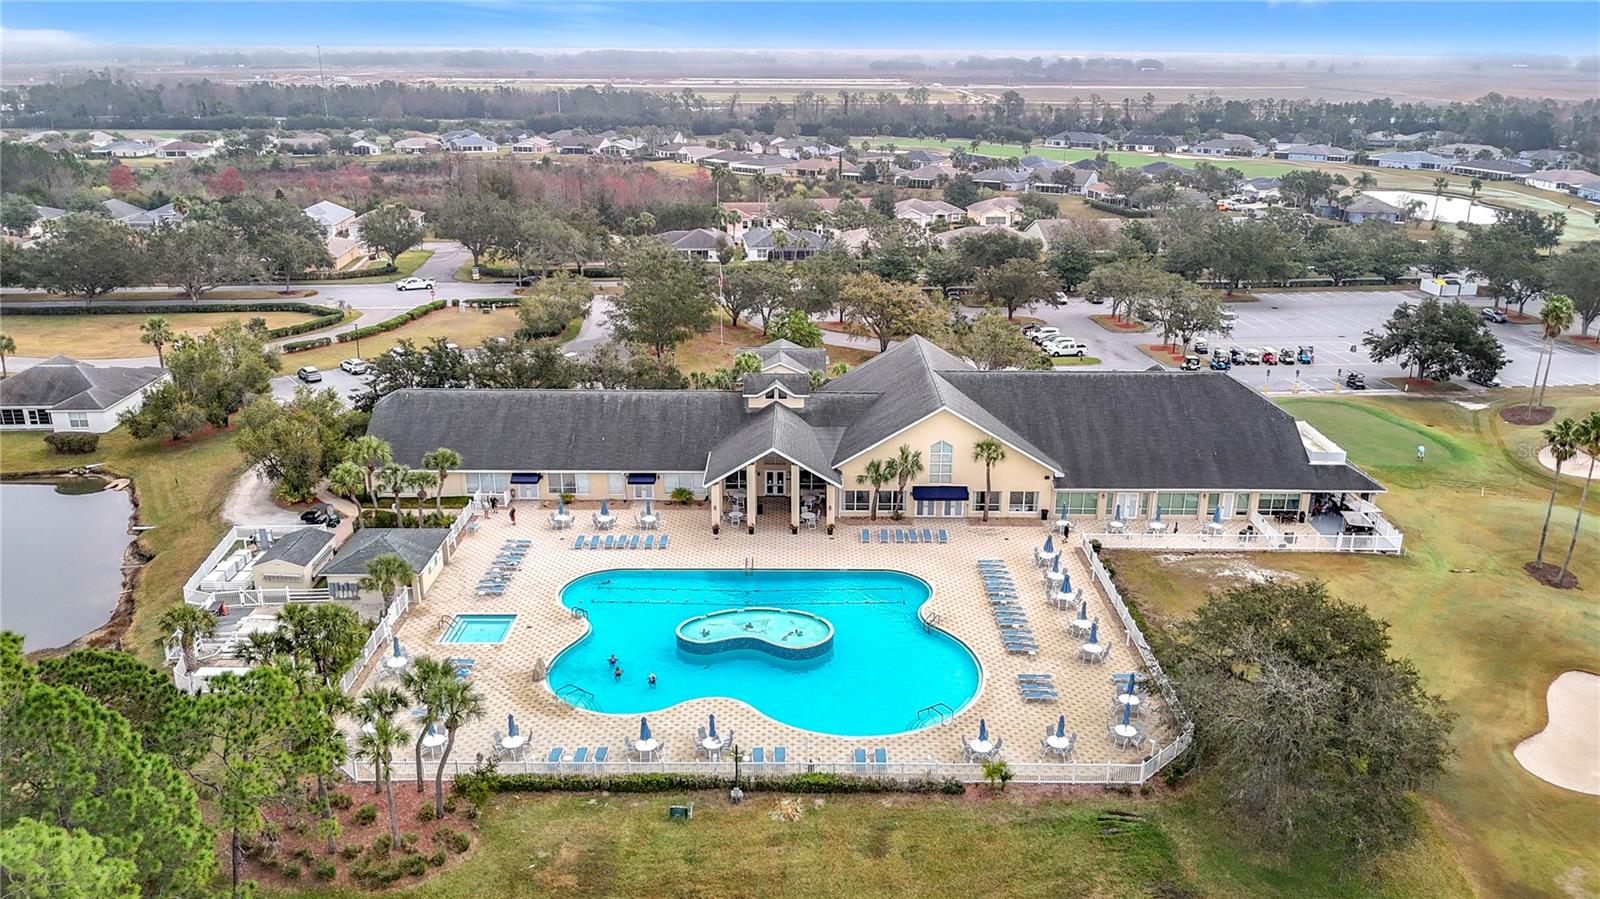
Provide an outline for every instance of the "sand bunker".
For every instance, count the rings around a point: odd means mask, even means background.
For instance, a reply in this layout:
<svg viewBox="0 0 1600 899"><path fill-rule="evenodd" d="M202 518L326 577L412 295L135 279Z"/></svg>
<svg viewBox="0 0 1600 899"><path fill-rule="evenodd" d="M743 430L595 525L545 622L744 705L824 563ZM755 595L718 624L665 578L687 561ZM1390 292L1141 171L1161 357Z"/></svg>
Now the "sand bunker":
<svg viewBox="0 0 1600 899"><path fill-rule="evenodd" d="M1570 476L1581 480L1586 476L1589 468L1590 456L1579 449L1574 456L1563 463L1561 467L1561 476ZM1542 466L1551 471L1555 471L1555 458L1548 446L1540 449L1537 455L1538 460Z"/></svg>
<svg viewBox="0 0 1600 899"><path fill-rule="evenodd" d="M1579 671L1568 671L1557 677L1548 688L1547 701L1549 721L1545 729L1520 743L1514 751L1514 757L1533 775L1560 787L1593 795L1600 795L1600 675Z"/></svg>

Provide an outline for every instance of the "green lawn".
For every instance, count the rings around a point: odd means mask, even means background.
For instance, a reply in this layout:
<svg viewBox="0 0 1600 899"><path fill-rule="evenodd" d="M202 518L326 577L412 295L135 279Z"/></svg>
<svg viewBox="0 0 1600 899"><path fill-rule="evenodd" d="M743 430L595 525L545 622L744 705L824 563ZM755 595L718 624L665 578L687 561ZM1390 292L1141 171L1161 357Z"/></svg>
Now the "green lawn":
<svg viewBox="0 0 1600 899"><path fill-rule="evenodd" d="M427 249L415 249L402 253L396 260L397 272L385 275L376 275L358 278L318 280L308 279L296 283L353 284L386 283L396 281L410 276L433 255L434 251Z"/></svg>
<svg viewBox="0 0 1600 899"><path fill-rule="evenodd" d="M1511 755L1516 744L1545 726L1545 688L1562 670L1593 669L1600 645L1600 620L1592 601L1600 580L1600 491L1592 491L1575 567L1584 591L1555 591L1536 584L1520 568L1533 554L1549 491L1549 477L1530 460L1539 443L1538 429L1506 426L1492 410L1471 411L1446 400L1296 398L1279 403L1338 442L1390 491L1378 503L1406 534L1407 554L1400 558L1298 554L1258 555L1244 560L1261 568L1329 581L1336 596L1359 602L1390 623L1396 652L1415 661L1430 688L1444 696L1457 716L1451 772L1426 799L1436 827L1451 835L1452 849L1479 890L1486 895L1578 895L1600 890L1600 820L1595 799L1547 785L1524 771ZM1116 567L1137 602L1156 623L1191 612L1207 586L1226 587L1232 579L1216 560L1118 553ZM1559 558L1569 536L1579 486L1567 485L1559 498L1551 539ZM1600 408L1600 400L1571 392L1555 400L1562 415ZM1414 458L1418 442L1428 447L1425 462Z"/></svg>
<svg viewBox="0 0 1600 899"><path fill-rule="evenodd" d="M133 440L122 428L101 436L99 451L83 456L57 456L44 444L42 432L0 432L0 471L9 476L33 472L61 470L104 461L110 471L133 478L137 490L142 523L154 527L140 536L140 541L154 556L143 570L135 595L135 615L123 646L152 664L161 661L155 622L164 609L181 600L181 586L210 551L225 529L219 515L224 498L245 467L231 433L215 434L184 443Z"/></svg>
<svg viewBox="0 0 1600 899"><path fill-rule="evenodd" d="M150 316L143 314L34 315L10 312L5 315L3 330L16 340L19 355L45 357L61 353L80 359L108 359L155 356L155 347L140 341L141 327ZM304 313L283 311L191 312L177 311L162 312L176 334L198 336L226 322L261 318L273 329L309 320L315 316Z"/></svg>

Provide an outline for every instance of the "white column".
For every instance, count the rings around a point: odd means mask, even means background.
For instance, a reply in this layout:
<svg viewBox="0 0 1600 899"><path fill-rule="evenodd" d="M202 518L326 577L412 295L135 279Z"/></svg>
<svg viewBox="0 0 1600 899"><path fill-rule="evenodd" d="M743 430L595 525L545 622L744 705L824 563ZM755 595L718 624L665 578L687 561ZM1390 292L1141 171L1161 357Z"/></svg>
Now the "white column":
<svg viewBox="0 0 1600 899"><path fill-rule="evenodd" d="M826 496L826 514L825 521L826 525L831 527L836 524L838 506L841 501L841 490L833 485L829 484L825 486Z"/></svg>
<svg viewBox="0 0 1600 899"><path fill-rule="evenodd" d="M799 466L791 462L788 473L787 488L789 492L791 528L797 530L800 522L800 511Z"/></svg>
<svg viewBox="0 0 1600 899"><path fill-rule="evenodd" d="M760 487L757 480L757 468L755 463L751 463L746 470L746 501L745 506L746 520L749 531L753 533L757 514L758 504L757 500Z"/></svg>
<svg viewBox="0 0 1600 899"><path fill-rule="evenodd" d="M721 521L723 505L723 482L719 480L711 485L709 494L712 523L715 527Z"/></svg>

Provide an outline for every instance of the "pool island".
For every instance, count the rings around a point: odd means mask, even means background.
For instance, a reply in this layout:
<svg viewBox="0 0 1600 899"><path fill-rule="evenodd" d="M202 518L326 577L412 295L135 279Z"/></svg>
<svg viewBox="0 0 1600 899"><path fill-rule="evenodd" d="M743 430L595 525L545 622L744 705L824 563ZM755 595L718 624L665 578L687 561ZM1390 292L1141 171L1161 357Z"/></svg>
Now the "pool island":
<svg viewBox="0 0 1600 899"><path fill-rule="evenodd" d="M679 624L676 630L679 651L699 656L706 656L735 651L756 651L787 660L809 660L825 655L832 649L834 629L827 619L807 612L766 607L752 607L739 609L727 609L692 617Z"/></svg>

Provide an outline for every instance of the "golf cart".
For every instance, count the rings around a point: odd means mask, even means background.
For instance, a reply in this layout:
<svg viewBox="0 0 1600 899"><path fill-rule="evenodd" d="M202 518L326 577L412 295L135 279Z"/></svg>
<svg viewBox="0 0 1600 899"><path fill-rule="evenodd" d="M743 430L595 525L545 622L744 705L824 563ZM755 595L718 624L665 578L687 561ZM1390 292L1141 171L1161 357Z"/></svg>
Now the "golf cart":
<svg viewBox="0 0 1600 899"><path fill-rule="evenodd" d="M1210 351L1208 341L1203 338L1196 338L1192 344L1192 349L1195 354L1200 355L1209 355Z"/></svg>
<svg viewBox="0 0 1600 899"><path fill-rule="evenodd" d="M1181 366L1181 370L1188 371L1199 371L1201 368L1201 359L1196 355L1191 354L1185 355Z"/></svg>
<svg viewBox="0 0 1600 899"><path fill-rule="evenodd" d="M1239 365L1245 363L1245 351L1240 347L1236 345L1230 348L1228 353L1230 365Z"/></svg>
<svg viewBox="0 0 1600 899"><path fill-rule="evenodd" d="M1297 361L1303 365L1309 365L1314 363L1315 356L1314 353L1314 346L1300 346L1297 356Z"/></svg>
<svg viewBox="0 0 1600 899"><path fill-rule="evenodd" d="M1227 371L1232 368L1232 363L1220 353L1213 356L1210 361L1209 366L1211 370L1220 371Z"/></svg>
<svg viewBox="0 0 1600 899"><path fill-rule="evenodd" d="M1346 375L1345 382L1345 387L1352 390L1364 390L1368 388L1363 373L1353 371Z"/></svg>

